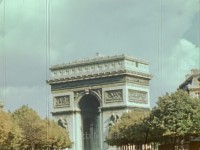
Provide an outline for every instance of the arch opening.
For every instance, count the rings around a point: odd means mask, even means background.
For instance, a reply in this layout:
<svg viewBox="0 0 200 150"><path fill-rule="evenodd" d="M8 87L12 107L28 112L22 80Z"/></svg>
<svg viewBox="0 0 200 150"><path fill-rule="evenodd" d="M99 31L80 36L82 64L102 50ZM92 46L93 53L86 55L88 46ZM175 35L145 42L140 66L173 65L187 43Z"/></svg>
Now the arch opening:
<svg viewBox="0 0 200 150"><path fill-rule="evenodd" d="M78 106L80 109L81 116L82 122L82 136L84 148L84 150L98 150L100 145L100 134L99 136L100 130L100 112L99 110L100 104L98 100L94 95L88 94L89 95L84 95L80 100Z"/></svg>

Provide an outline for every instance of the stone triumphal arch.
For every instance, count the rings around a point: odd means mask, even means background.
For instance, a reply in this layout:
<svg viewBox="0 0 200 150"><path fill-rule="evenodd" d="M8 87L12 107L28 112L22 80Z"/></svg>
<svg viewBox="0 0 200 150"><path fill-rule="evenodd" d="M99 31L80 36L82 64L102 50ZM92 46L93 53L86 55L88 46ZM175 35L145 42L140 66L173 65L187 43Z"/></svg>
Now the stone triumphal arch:
<svg viewBox="0 0 200 150"><path fill-rule="evenodd" d="M53 104L52 113L53 117L58 121L62 119L66 121L66 132L68 132L73 143L71 150L109 150L110 148L105 142L105 141L109 127L113 125L119 118L122 113L127 112L136 108L142 108L147 109L150 107L149 92L149 83L151 76L149 73L149 67L147 62L130 56L122 55L116 55L114 56L99 56L89 59L85 59L64 64L54 65L50 68L51 73L51 77L48 81L48 83L51 87L52 99L52 106Z"/></svg>

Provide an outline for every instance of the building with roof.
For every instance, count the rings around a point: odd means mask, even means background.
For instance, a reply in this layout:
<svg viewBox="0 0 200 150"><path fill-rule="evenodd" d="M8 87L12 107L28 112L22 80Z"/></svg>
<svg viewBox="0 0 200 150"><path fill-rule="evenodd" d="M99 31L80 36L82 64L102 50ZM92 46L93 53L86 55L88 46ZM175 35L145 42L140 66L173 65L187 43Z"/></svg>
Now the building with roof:
<svg viewBox="0 0 200 150"><path fill-rule="evenodd" d="M191 97L196 98L194 97L199 98L200 98L200 69L192 69L190 74L187 74L186 76L186 80L179 86L179 90L180 89L186 90L189 93Z"/></svg>
<svg viewBox="0 0 200 150"><path fill-rule="evenodd" d="M110 148L105 142L109 127L113 125L123 113L137 108L144 109L150 109L149 86L149 82L153 76L149 72L149 65L146 61L122 54L123 55L107 56L103 56L97 55L96 57L89 59L85 59L64 64L54 65L50 68L51 76L47 83L51 86L52 100L52 114L56 121L64 120L68 132L73 143L71 150L109 150Z"/></svg>

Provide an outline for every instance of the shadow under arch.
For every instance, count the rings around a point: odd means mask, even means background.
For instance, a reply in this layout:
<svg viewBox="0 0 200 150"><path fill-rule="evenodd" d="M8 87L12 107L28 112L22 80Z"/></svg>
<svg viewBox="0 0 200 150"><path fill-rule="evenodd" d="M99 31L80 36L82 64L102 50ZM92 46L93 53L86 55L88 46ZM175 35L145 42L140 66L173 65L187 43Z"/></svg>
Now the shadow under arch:
<svg viewBox="0 0 200 150"><path fill-rule="evenodd" d="M82 135L84 150L98 150L100 146L100 104L101 106L99 99L94 94L90 93L86 94L84 94L80 97L78 101L77 100L78 107L80 110L82 126Z"/></svg>

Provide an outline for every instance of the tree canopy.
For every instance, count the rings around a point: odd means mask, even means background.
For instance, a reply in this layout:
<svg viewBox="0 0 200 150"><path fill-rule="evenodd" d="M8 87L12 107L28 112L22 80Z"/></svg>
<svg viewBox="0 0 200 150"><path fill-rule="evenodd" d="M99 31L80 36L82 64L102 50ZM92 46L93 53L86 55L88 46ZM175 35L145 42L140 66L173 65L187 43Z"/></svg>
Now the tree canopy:
<svg viewBox="0 0 200 150"><path fill-rule="evenodd" d="M109 129L107 138L106 142L110 145L120 146L132 144L136 145L141 144L145 144L151 142L155 142L163 144L179 144L182 142L188 141L192 138L200 136L200 103L199 99L195 98L191 98L187 92L180 90L175 91L177 92L170 93L172 94L167 93L159 98L157 104L150 112L144 111L134 111L127 113L123 114L120 120L113 126Z"/></svg>
<svg viewBox="0 0 200 150"><path fill-rule="evenodd" d="M18 109L14 112L13 111L12 117L14 120L19 126L23 131L23 136L24 138L21 146L25 148L30 147L33 149L43 144L42 142L43 142L46 135L44 128L45 128L45 124L44 123L38 114L32 109L27 106L22 106L22 107Z"/></svg>
<svg viewBox="0 0 200 150"><path fill-rule="evenodd" d="M193 98L191 98L187 92L180 90L170 94L166 93L167 94L159 98L159 99L157 103L157 106L153 108L150 116L151 124L150 122L151 131L152 135L151 140L158 141L167 141L170 139L175 141L173 142L175 142L189 138L192 136L199 136L200 134L200 106L199 99Z"/></svg>
<svg viewBox="0 0 200 150"><path fill-rule="evenodd" d="M148 116L149 112L148 110L136 110L126 113L123 114L118 122L110 128L108 134L106 142L110 145L114 145L119 146L131 144L141 144L145 142L146 137L148 130L144 123L145 122L144 119Z"/></svg>
<svg viewBox="0 0 200 150"><path fill-rule="evenodd" d="M48 119L42 119L37 113L37 112L27 106L22 106L14 112L12 114L12 118L21 129L22 131L23 139L20 146L22 148L31 148L32 150L36 149L51 148L60 148L58 149L69 147L71 146L71 142L68 135L67 131L57 125L55 122Z"/></svg>
<svg viewBox="0 0 200 150"><path fill-rule="evenodd" d="M51 120L47 119L45 120L46 122L48 127L44 129L46 129L47 136L45 143L46 141L46 147L56 148L60 149L64 148L71 147L71 143L72 144L70 140L69 135L65 129L59 126L58 125L57 123Z"/></svg>
<svg viewBox="0 0 200 150"><path fill-rule="evenodd" d="M2 110L0 110L0 149L7 149L16 148L20 145L22 138L22 132L17 124L15 124L11 118L10 114L7 113Z"/></svg>

